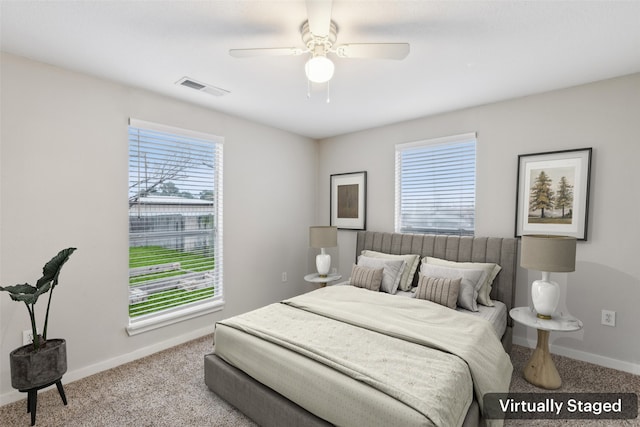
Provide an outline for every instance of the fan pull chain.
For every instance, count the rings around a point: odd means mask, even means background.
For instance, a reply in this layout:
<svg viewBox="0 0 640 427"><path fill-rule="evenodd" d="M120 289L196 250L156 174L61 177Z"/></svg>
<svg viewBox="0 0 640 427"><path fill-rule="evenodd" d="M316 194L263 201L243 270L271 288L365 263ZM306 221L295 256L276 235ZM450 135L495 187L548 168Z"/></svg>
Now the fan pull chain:
<svg viewBox="0 0 640 427"><path fill-rule="evenodd" d="M309 80L307 80L307 98L310 99L311 97L311 81ZM327 88L327 92L326 103L330 103L330 84L328 81L326 87Z"/></svg>

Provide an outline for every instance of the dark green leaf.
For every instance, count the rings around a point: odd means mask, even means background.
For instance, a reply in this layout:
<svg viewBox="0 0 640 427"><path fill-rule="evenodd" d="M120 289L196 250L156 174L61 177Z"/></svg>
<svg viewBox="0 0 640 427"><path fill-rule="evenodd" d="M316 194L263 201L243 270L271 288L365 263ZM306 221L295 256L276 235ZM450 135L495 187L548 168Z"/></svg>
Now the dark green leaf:
<svg viewBox="0 0 640 427"><path fill-rule="evenodd" d="M48 262L47 262L43 268L43 275L36 284L36 287L39 288L53 281L52 288L56 285L59 274L62 267L67 261L76 248L68 248L62 250Z"/></svg>
<svg viewBox="0 0 640 427"><path fill-rule="evenodd" d="M0 290L9 292L12 300L24 302L28 304L35 304L40 295L47 292L50 288L50 284L45 285L40 288L35 287L25 283L26 284L19 284L14 286L0 287Z"/></svg>
<svg viewBox="0 0 640 427"><path fill-rule="evenodd" d="M18 285L4 287L0 286L0 291L4 291L8 292L12 294L32 294L36 292L37 288L28 284L29 283L24 283L26 284L16 284Z"/></svg>

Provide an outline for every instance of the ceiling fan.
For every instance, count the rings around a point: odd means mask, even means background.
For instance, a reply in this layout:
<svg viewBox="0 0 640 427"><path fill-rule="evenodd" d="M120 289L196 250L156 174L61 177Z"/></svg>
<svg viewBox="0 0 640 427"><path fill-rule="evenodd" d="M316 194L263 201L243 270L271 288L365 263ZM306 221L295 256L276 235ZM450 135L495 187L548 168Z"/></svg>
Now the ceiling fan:
<svg viewBox="0 0 640 427"><path fill-rule="evenodd" d="M304 47L264 48L234 49L229 50L230 55L237 58L243 58L259 56L297 56L310 53L311 57L305 64L305 72L309 82L320 83L328 82L332 78L334 71L334 64L327 55L334 54L340 58L369 58L402 60L409 54L409 43L363 43L335 45L337 37L337 26L331 19L332 0L306 0L308 20L304 22L300 30Z"/></svg>

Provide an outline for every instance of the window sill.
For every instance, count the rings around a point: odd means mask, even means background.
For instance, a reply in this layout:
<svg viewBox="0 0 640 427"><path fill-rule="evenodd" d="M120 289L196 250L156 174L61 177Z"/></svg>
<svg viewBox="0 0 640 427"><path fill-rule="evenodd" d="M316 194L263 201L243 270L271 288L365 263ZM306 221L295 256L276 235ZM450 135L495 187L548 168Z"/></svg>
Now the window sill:
<svg viewBox="0 0 640 427"><path fill-rule="evenodd" d="M197 317L219 311L224 308L224 300L216 300L210 302L198 304L190 307L184 307L176 311L139 319L129 320L129 324L126 328L128 335L131 336L146 332Z"/></svg>

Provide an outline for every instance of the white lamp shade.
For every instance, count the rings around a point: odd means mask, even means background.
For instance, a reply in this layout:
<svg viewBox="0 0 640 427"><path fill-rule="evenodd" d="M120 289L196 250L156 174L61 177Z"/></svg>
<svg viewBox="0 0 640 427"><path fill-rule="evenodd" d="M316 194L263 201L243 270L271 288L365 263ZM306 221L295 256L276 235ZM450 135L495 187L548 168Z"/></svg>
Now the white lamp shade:
<svg viewBox="0 0 640 427"><path fill-rule="evenodd" d="M308 60L305 65L305 72L307 77L311 82L318 83L323 83L329 81L333 76L335 67L332 61L324 55L318 55L320 56L315 56Z"/></svg>

